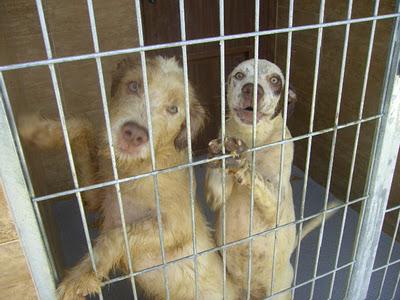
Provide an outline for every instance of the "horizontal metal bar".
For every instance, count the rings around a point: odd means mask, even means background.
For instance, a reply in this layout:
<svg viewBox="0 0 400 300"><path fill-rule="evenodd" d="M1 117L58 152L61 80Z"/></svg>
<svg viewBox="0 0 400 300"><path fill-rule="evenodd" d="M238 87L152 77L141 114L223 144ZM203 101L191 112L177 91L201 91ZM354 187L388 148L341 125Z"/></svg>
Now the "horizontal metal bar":
<svg viewBox="0 0 400 300"><path fill-rule="evenodd" d="M361 23L376 20L384 20L399 17L400 13L395 13L391 14L387 14L379 16L375 16L330 22L321 24L314 24L299 26L288 28L284 28L265 30L257 32L252 32L237 34L204 38L168 43L159 44L137 47L94 53L71 56L22 63L0 66L0 72L32 67L42 66L46 65L83 60L92 59L99 57L103 57L127 54L143 51L148 51L185 46L202 44L222 41L270 35L282 33L292 32L339 26L349 24Z"/></svg>
<svg viewBox="0 0 400 300"><path fill-rule="evenodd" d="M289 288L283 290L273 294L266 298L265 299L265 300L275 298L276 296L296 289L311 283L314 283L315 281L332 274L336 273L336 272L349 267L354 264L354 261L351 261L347 263L330 271L320 275L314 277L302 283Z"/></svg>
<svg viewBox="0 0 400 300"><path fill-rule="evenodd" d="M400 259L396 259L398 260L395 260L382 266L378 267L373 269L372 272L376 272L381 270L385 268L387 268L391 266L400 262Z"/></svg>
<svg viewBox="0 0 400 300"><path fill-rule="evenodd" d="M35 197L31 200L36 201L43 201L65 196L71 195L77 192L83 192L87 191L111 186L117 183L124 183L143 178L157 174L161 174L183 169L188 167L200 165L219 160L226 158L233 157L229 154L225 154L217 157L206 159L199 160L192 163L179 165L177 166L153 171L129 177L124 178L117 180L113 180L84 187L77 189L66 190L66 191L49 194L44 196ZM310 133L291 138L286 140L260 146L255 147L247 150L246 152L259 151L271 147L285 143L293 142L305 139L312 136L312 137L317 136L334 131L336 129L332 127L332 128L325 129ZM338 131L339 130L359 124L369 122L381 118L383 114L379 114L360 120L351 122L337 126Z"/></svg>
<svg viewBox="0 0 400 300"><path fill-rule="evenodd" d="M224 245L201 251L197 253L197 256L200 256L219 251L228 249L234 246L240 245L254 239L277 231L288 226L296 225L310 220L322 215L323 214L328 212L332 212L357 203L363 201L368 198L368 195L361 197L334 207L328 208L327 210L319 212L304 218L295 221L290 223L285 224L259 232L250 236L231 242L227 243ZM153 271L161 269L171 264L175 264L182 261L186 259L190 259L195 258L193 254L169 261L164 264L159 264L152 267L141 270L129 275L122 276L103 282L103 286L113 283L128 279L131 276L136 276Z"/></svg>
<svg viewBox="0 0 400 300"><path fill-rule="evenodd" d="M400 209L400 205L398 205L391 208L387 209L386 209L385 213L393 212L394 211Z"/></svg>

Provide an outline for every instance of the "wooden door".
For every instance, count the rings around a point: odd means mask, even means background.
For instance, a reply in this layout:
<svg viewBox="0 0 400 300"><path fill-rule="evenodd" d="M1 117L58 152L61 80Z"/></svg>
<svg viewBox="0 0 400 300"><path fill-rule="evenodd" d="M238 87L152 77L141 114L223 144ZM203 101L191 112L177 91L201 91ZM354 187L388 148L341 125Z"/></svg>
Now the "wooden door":
<svg viewBox="0 0 400 300"><path fill-rule="evenodd" d="M188 68L189 78L196 90L203 104L208 110L210 117L205 130L193 147L196 154L204 153L209 140L217 136L220 125L221 104L220 97L220 47L218 42L187 46L188 60ZM142 14L145 45L175 42L180 41L181 37L179 11L179 1L156 1L142 0ZM213 1L185 1L185 13L186 35L187 40L220 36L219 11L219 1ZM254 32L254 1L229 0L225 2L225 35ZM234 67L242 61L253 57L254 49L254 38L225 41L225 75L227 76ZM273 27L275 14L274 1L263 1L260 13L260 30ZM268 37L260 38L259 57L272 59L273 39ZM159 54L167 56L175 56L181 59L182 53L181 47L152 51L151 54Z"/></svg>

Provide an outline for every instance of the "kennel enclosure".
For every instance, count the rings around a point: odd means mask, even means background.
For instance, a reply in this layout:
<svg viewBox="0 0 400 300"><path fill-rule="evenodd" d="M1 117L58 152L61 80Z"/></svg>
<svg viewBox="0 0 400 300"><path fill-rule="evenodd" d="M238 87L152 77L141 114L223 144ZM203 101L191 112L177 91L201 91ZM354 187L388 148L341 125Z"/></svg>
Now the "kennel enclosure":
<svg viewBox="0 0 400 300"><path fill-rule="evenodd" d="M287 81L295 87L299 97L298 110L289 121L285 109L283 115L291 130L295 144L295 164L304 170L304 186L301 196L303 208L307 197L307 181L310 176L325 186L324 207L318 214L326 215L326 204L331 192L344 203L335 209L344 211L334 264L330 271L319 275L318 269L319 249L324 240L324 225L319 231L315 266L310 280L293 283L293 291L310 283L310 299L313 295L316 281L325 276L332 276L329 293L331 297L336 273L344 269L349 272L344 296L350 299L366 299L369 281L373 274L399 264L400 260L390 260L379 266L372 265L376 256L383 223L395 242L399 225L398 218L389 219L389 214L399 212L399 202L387 205L399 147L399 47L399 4L382 1L253 1L216 1L206 5L200 1L126 1L111 5L106 1L63 4L59 2L35 0L14 7L3 5L4 17L1 30L5 35L0 69L1 99L0 124L2 140L0 152L1 177L39 296L44 299L54 299L56 283L60 280L67 266L72 265L61 242L55 210L66 202L75 202L87 244L83 250L91 252L93 235L87 223L91 217L85 211L80 197L85 191L115 186L146 176L157 178L157 174L187 167L190 171L191 201L196 199L193 185L194 169L211 161L201 156L209 140L217 136L219 127L224 137L225 119L225 82L230 71L239 62L249 58L266 58L277 63L284 73ZM192 81L212 116L209 126L197 143L188 145L189 153L187 164L164 170L157 170L152 149L153 169L151 173L119 179L113 152L108 111L110 73L113 65L124 55L136 55L144 66L147 55L179 56L183 65L186 90L186 116L189 108L188 79ZM68 137L67 116L86 116L100 125L98 130L106 132L110 143L110 181L81 187L76 174L73 150ZM34 111L59 118L63 128L66 148L65 153L42 154L29 149L19 137L17 121L23 114ZM358 230L353 243L353 257L342 265L339 260L346 213L351 206L359 210ZM133 295L137 299L135 277L148 270L133 271L133 262L129 261L130 274L109 279L105 286L128 279ZM304 211L295 217L297 226L317 215L304 215ZM227 244L208 251L224 251L235 244ZM264 145L250 150L256 153L274 145ZM197 253L194 240L192 259L196 260L201 253ZM164 260L163 265L153 267L163 269L171 263ZM288 88L286 84L284 100L287 108ZM151 129L151 111L147 110L150 133ZM289 140L284 137L276 145L283 145ZM400 275L392 293L395 298ZM69 24L72 15L76 24ZM295 254L298 265L299 251ZM190 130L190 117L186 125Z"/></svg>

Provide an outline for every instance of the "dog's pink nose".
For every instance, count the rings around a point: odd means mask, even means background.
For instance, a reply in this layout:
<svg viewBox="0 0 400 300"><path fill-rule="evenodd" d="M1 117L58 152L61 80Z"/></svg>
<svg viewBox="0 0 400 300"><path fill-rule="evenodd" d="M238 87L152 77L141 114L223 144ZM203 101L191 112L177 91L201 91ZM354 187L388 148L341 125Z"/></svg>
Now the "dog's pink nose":
<svg viewBox="0 0 400 300"><path fill-rule="evenodd" d="M134 146L139 146L148 142L148 134L147 129L139 125L134 122L126 122L122 127L122 137L126 143L131 145Z"/></svg>
<svg viewBox="0 0 400 300"><path fill-rule="evenodd" d="M252 83L246 83L242 88L242 93L245 98L252 98L253 96L254 88L254 84ZM258 100L264 95L264 91L261 85L258 84L257 91L257 100Z"/></svg>

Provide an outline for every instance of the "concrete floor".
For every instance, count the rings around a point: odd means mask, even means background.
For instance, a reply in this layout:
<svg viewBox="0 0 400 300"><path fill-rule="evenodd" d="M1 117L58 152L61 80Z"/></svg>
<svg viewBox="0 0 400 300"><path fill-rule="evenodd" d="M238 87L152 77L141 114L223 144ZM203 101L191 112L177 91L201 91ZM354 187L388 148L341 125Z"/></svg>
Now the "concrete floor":
<svg viewBox="0 0 400 300"><path fill-rule="evenodd" d="M63 201L54 205L54 212L57 224L66 266L73 266L87 250L78 208L76 201ZM337 250L339 242L340 230L343 213L343 209L338 213L330 218L325 225L317 272L317 276L327 273L334 269ZM313 277L314 267L318 244L319 228L306 237L301 243L296 285L298 285L309 280ZM356 211L349 209L346 218L346 222L338 264L338 268L351 260L353 249L353 244L356 239L356 230L359 215ZM324 188L309 178L305 209L305 217L323 209ZM397 290L397 294L392 298L394 288L400 268L400 264L396 264L388 269L381 299L400 299L400 289ZM104 288L105 299L133 299L129 281L124 281ZM332 299L343 300L348 277L349 267L337 272L333 287ZM318 279L315 283L313 300L328 299L332 275L328 275ZM198 189L197 194L209 221L213 224L213 216L204 203L203 183L205 167L199 165L195 169ZM300 178L292 182L294 199L297 218L299 215L302 189L303 185L303 173L295 167L292 173ZM375 266L379 267L385 264L392 240L390 236L382 233ZM377 299L384 271L374 272L370 286L367 299ZM295 300L310 299L311 283L295 289ZM400 258L400 243L395 243L391 261L395 260ZM96 232L92 232L92 237L96 236ZM291 258L294 264L295 255Z"/></svg>

